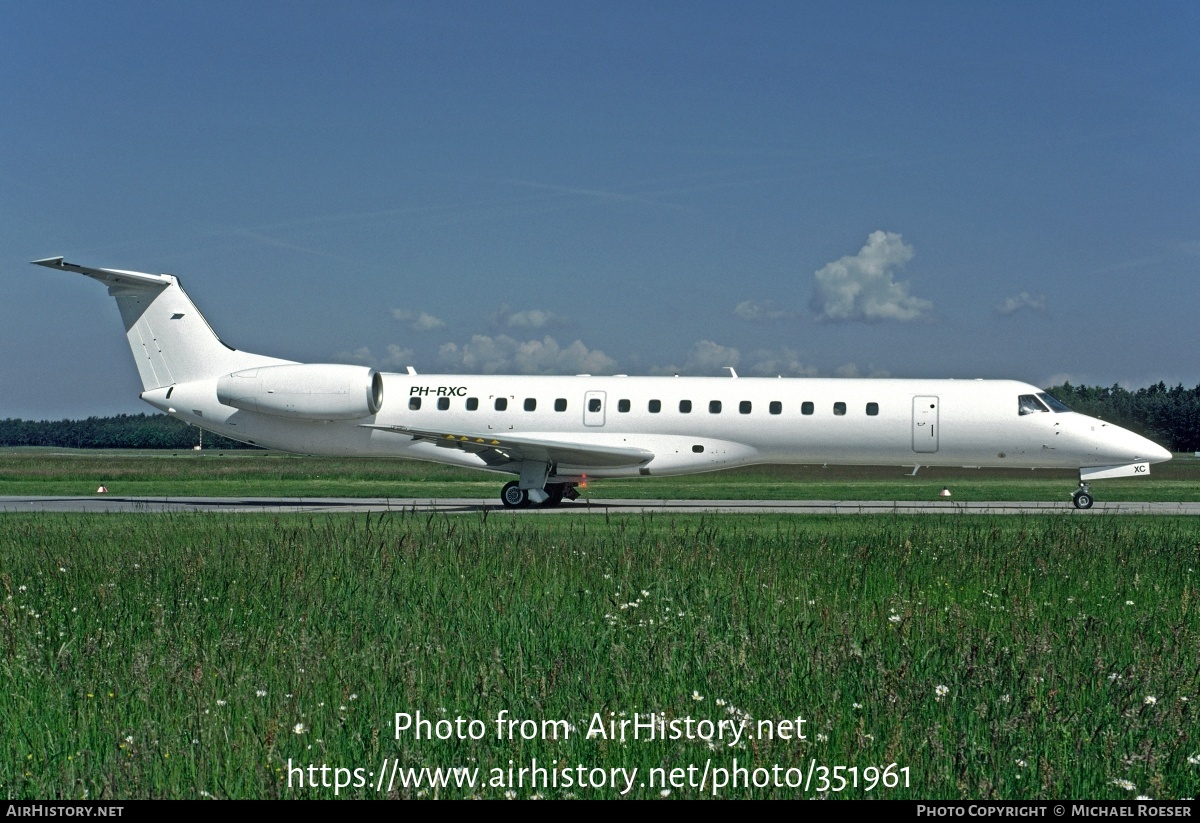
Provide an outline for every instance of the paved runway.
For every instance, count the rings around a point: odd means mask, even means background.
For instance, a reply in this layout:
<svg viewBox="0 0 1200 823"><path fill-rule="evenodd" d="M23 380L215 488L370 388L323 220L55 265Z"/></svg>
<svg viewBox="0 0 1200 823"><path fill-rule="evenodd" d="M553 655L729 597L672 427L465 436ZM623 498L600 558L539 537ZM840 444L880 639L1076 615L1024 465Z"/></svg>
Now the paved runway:
<svg viewBox="0 0 1200 823"><path fill-rule="evenodd" d="M1200 503L1142 502L1097 502L1091 510L1076 510L1069 501L1045 502L867 501L681 500L593 499L565 502L557 508L526 508L516 513L536 515L575 514L669 513L875 514L1043 514L1104 515L1145 514L1200 515ZM495 499L448 498L435 500L410 498L220 498L216 497L164 498L97 495L85 497L40 497L0 496L0 512L112 512L137 513L191 512L302 513L426 512L467 513L488 510L508 511Z"/></svg>

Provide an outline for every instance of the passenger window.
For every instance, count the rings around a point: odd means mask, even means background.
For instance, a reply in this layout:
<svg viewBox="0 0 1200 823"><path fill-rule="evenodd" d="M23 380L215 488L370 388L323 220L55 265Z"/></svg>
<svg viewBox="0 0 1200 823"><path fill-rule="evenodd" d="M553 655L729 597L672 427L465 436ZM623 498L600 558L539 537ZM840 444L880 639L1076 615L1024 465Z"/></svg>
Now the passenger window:
<svg viewBox="0 0 1200 823"><path fill-rule="evenodd" d="M409 410L420 410L422 403L422 399L419 397L409 397Z"/></svg>
<svg viewBox="0 0 1200 823"><path fill-rule="evenodd" d="M524 411L531 412L536 410L537 401L533 398L526 398L524 402Z"/></svg>
<svg viewBox="0 0 1200 823"><path fill-rule="evenodd" d="M661 400L654 399L649 401L648 408L648 412L658 414L661 410Z"/></svg>
<svg viewBox="0 0 1200 823"><path fill-rule="evenodd" d="M802 402L801 411L803 415L812 415L814 412L814 406L813 402L809 401Z"/></svg>
<svg viewBox="0 0 1200 823"><path fill-rule="evenodd" d="M507 398L503 397L497 397L495 400L494 407L496 411L503 411L507 409Z"/></svg>
<svg viewBox="0 0 1200 823"><path fill-rule="evenodd" d="M771 401L769 405L769 413L773 415L777 415L781 414L782 410L782 405L781 401Z"/></svg>
<svg viewBox="0 0 1200 823"><path fill-rule="evenodd" d="M1019 397L1018 406L1020 415L1024 415L1049 411L1046 407L1042 405L1034 395L1023 395Z"/></svg>
<svg viewBox="0 0 1200 823"><path fill-rule="evenodd" d="M844 416L847 410L846 403L842 402L835 402L833 408L834 415L839 416Z"/></svg>
<svg viewBox="0 0 1200 823"><path fill-rule="evenodd" d="M744 414L750 414L752 409L752 405L750 401L741 401L739 404L739 413Z"/></svg>
<svg viewBox="0 0 1200 823"><path fill-rule="evenodd" d="M556 412L565 412L567 409L567 400L564 398L557 398L555 402L554 408Z"/></svg>
<svg viewBox="0 0 1200 823"><path fill-rule="evenodd" d="M722 407L722 401L714 400L709 402L709 410L711 414L717 414L721 413Z"/></svg>
<svg viewBox="0 0 1200 823"><path fill-rule="evenodd" d="M602 404L601 400L598 398L592 398L588 400L588 411L593 413L601 411Z"/></svg>
<svg viewBox="0 0 1200 823"><path fill-rule="evenodd" d="M692 402L689 400L681 400L679 404L679 411L682 413L690 413L692 409Z"/></svg>
<svg viewBox="0 0 1200 823"><path fill-rule="evenodd" d="M468 397L466 401L466 409L469 411L473 411L477 410L479 406L479 402L478 398L472 397Z"/></svg>
<svg viewBox="0 0 1200 823"><path fill-rule="evenodd" d="M621 399L618 403L618 412L625 413L629 412L631 407L629 399Z"/></svg>
<svg viewBox="0 0 1200 823"><path fill-rule="evenodd" d="M704 453L704 445L697 444L692 446L692 451L695 453Z"/></svg>
<svg viewBox="0 0 1200 823"><path fill-rule="evenodd" d="M447 397L443 397L438 399L437 404L437 409L444 411L450 409L450 399Z"/></svg>
<svg viewBox="0 0 1200 823"><path fill-rule="evenodd" d="M878 403L873 402L869 402L866 406L866 414L869 416L877 416L879 412L879 408Z"/></svg>

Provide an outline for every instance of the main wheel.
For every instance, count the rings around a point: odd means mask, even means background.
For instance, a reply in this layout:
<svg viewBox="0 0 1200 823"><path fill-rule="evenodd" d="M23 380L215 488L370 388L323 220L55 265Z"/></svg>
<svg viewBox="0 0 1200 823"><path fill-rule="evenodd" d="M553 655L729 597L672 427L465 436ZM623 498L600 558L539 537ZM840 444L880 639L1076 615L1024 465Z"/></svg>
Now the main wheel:
<svg viewBox="0 0 1200 823"><path fill-rule="evenodd" d="M1076 508L1081 509L1089 509L1092 507L1094 500L1089 492L1081 491L1077 491L1073 496L1073 502Z"/></svg>
<svg viewBox="0 0 1200 823"><path fill-rule="evenodd" d="M519 481L511 481L502 488L501 498L503 505L508 508L521 508L529 505L530 501L526 490L519 488Z"/></svg>
<svg viewBox="0 0 1200 823"><path fill-rule="evenodd" d="M564 496L568 485L561 483L555 483L545 485L545 490L549 496L547 500L540 504L543 507L553 507L559 505L564 498Z"/></svg>

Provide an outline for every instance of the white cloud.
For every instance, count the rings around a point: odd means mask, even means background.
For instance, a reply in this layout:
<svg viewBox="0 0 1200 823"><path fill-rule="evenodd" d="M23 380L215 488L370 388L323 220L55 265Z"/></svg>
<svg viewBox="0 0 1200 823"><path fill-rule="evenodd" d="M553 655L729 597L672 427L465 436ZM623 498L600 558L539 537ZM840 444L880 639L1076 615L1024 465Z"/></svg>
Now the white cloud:
<svg viewBox="0 0 1200 823"><path fill-rule="evenodd" d="M1006 299L995 307L1001 315L1010 315L1022 309L1027 308L1039 312L1045 311L1045 295L1032 296L1027 292L1022 291L1017 295Z"/></svg>
<svg viewBox="0 0 1200 823"><path fill-rule="evenodd" d="M752 352L747 358L751 365L746 370L747 374L757 376L805 376L812 377L818 374L816 367L802 362L800 353L787 347L781 347L775 350L763 349Z"/></svg>
<svg viewBox="0 0 1200 823"><path fill-rule="evenodd" d="M445 322L439 318L423 311L419 312L414 312L410 310L394 308L391 313L395 319L408 323L413 331L428 331L445 326Z"/></svg>
<svg viewBox="0 0 1200 823"><path fill-rule="evenodd" d="M908 284L894 281L894 270L913 258L915 252L897 233L874 231L857 255L843 257L826 265L814 274L814 293L810 306L819 319L833 321L873 321L884 320L911 321L925 317L932 309L932 302L908 294Z"/></svg>
<svg viewBox="0 0 1200 823"><path fill-rule="evenodd" d="M368 346L361 347L351 352L342 352L337 355L338 361L349 361L377 368L391 368L400 369L412 364L414 360L414 353L412 349L402 348L396 344L388 344L387 349L387 354L380 357L375 355Z"/></svg>
<svg viewBox="0 0 1200 823"><path fill-rule="evenodd" d="M733 311L734 315L740 319L748 321L765 321L795 318L796 312L774 309L771 301L764 301L746 300L737 304Z"/></svg>
<svg viewBox="0 0 1200 823"><path fill-rule="evenodd" d="M504 325L510 328L533 329L538 329L550 326L560 326L565 324L565 319L555 314L537 309L530 309L521 311L508 313L502 316Z"/></svg>
<svg viewBox="0 0 1200 823"><path fill-rule="evenodd" d="M450 370L470 373L571 374L585 373L596 374L611 373L616 370L616 361L598 350L589 350L579 339L563 347L549 335L540 340L519 341L506 335L495 336L474 335L469 342L461 345L451 342L443 344L439 349L438 362Z"/></svg>
<svg viewBox="0 0 1200 823"><path fill-rule="evenodd" d="M855 363L846 363L836 368L834 371L835 376L843 378L858 378L862 377L875 378L883 378L890 377L890 373L886 370L878 369L872 366L868 366L865 375Z"/></svg>
<svg viewBox="0 0 1200 823"><path fill-rule="evenodd" d="M709 340L700 340L693 345L684 364L680 366L674 365L651 368L651 374L678 374L709 375L723 371L727 367L737 367L741 355L737 348L723 346Z"/></svg>

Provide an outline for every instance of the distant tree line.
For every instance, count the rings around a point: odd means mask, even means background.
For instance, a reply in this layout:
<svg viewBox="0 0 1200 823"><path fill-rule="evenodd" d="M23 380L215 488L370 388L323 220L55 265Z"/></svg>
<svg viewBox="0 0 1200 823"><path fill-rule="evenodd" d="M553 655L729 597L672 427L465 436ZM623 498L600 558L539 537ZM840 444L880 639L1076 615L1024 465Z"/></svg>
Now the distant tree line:
<svg viewBox="0 0 1200 823"><path fill-rule="evenodd" d="M1069 383L1047 388L1048 392L1078 412L1103 419L1139 432L1174 452L1200 451L1200 386L1187 390L1181 385L1171 388L1161 383L1132 391L1117 386L1107 387L1073 386ZM0 421L0 446L47 446L77 448L189 449L199 443L199 429L166 415L139 414L88 418L84 420L36 421L9 419ZM205 448L224 449L255 448L206 431L204 438Z"/></svg>
<svg viewBox="0 0 1200 823"><path fill-rule="evenodd" d="M112 417L91 417L84 420L33 421L11 418L0 421L0 446L44 446L73 448L168 449L191 449L200 442L200 430L173 417L159 414L123 414ZM255 448L205 431L203 444L206 449L232 449Z"/></svg>
<svg viewBox="0 0 1200 823"><path fill-rule="evenodd" d="M1138 432L1174 452L1200 452L1200 385L1191 389L1184 388L1181 384L1169 389L1163 382L1151 386L1130 391L1119 386L1106 387L1072 386L1069 382L1045 390L1078 412L1103 419Z"/></svg>

